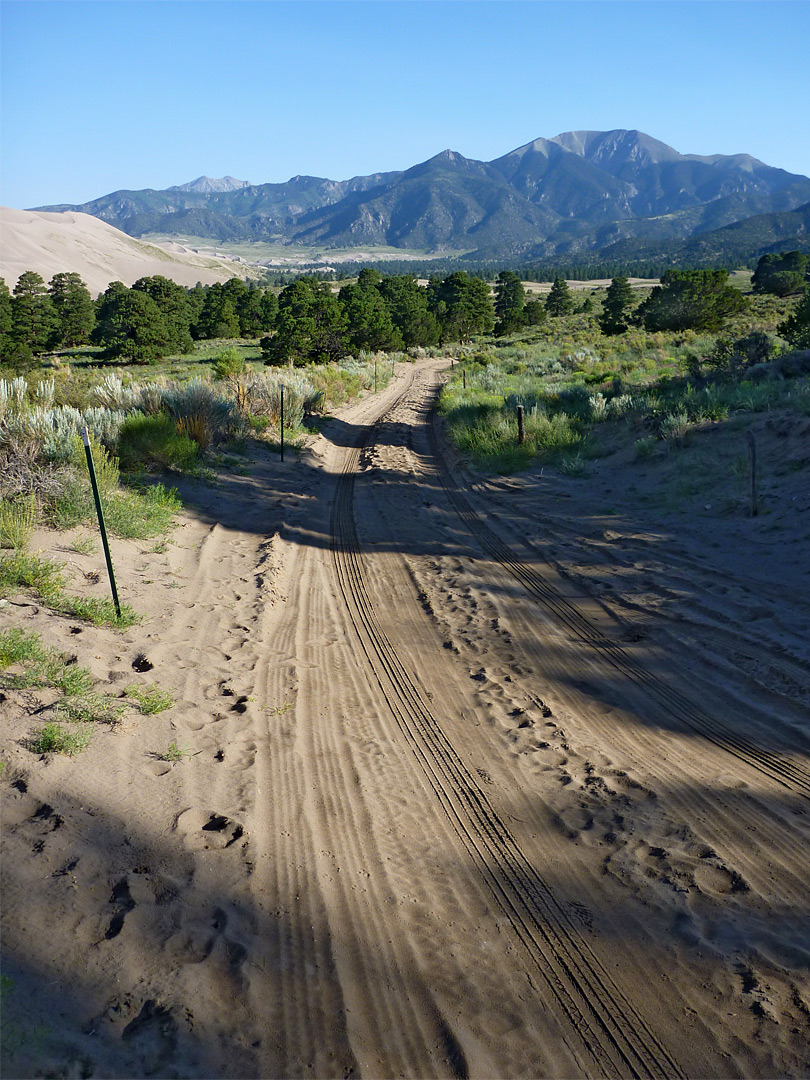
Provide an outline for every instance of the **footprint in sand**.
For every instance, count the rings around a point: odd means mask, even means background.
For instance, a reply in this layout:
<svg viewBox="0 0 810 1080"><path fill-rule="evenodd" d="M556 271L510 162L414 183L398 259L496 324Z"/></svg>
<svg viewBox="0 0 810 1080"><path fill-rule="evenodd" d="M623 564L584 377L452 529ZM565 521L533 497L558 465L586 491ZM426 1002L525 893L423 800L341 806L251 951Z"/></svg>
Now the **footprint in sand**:
<svg viewBox="0 0 810 1080"><path fill-rule="evenodd" d="M738 873L722 865L718 866L705 861L696 866L693 873L695 883L701 891L710 895L720 896L748 891L748 885Z"/></svg>
<svg viewBox="0 0 810 1080"><path fill-rule="evenodd" d="M239 847L245 847L245 834L243 826L226 815L213 812L207 813L197 808L190 808L178 816L175 828L182 837L187 848L191 850L224 850L235 846L240 842Z"/></svg>
<svg viewBox="0 0 810 1080"><path fill-rule="evenodd" d="M142 1007L138 1016L125 1027L121 1037L124 1043L141 1059L144 1076L169 1075L166 1070L175 1055L178 1025L173 1016L170 1009L152 999L148 999Z"/></svg>
<svg viewBox="0 0 810 1080"><path fill-rule="evenodd" d="M135 903L131 895L127 878L124 878L114 886L109 902L116 908L105 933L105 939L110 940L118 936L123 928L126 915L135 907Z"/></svg>

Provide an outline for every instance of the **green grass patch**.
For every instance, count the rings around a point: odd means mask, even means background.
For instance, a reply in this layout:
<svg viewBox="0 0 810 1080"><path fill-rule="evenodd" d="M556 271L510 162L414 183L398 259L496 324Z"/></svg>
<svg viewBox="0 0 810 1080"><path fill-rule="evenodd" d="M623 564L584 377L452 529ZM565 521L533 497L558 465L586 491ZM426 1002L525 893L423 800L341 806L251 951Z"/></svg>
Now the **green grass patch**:
<svg viewBox="0 0 810 1080"><path fill-rule="evenodd" d="M91 691L78 697L68 698L58 703L54 708L54 715L57 720L64 719L72 723L96 724L100 723L112 727L117 726L126 710L127 706L119 700L108 695L97 693Z"/></svg>
<svg viewBox="0 0 810 1080"><path fill-rule="evenodd" d="M67 696L79 696L88 694L92 690L93 680L89 670L71 662L59 651L43 645L38 634L24 632L16 627L0 633L0 680L7 688L26 689L49 687L57 689ZM7 674L12 667L18 669L15 673Z"/></svg>
<svg viewBox="0 0 810 1080"><path fill-rule="evenodd" d="M26 496L21 495L11 499L0 498L0 547L18 550L25 550L36 525L38 516L38 508L35 495L32 493Z"/></svg>
<svg viewBox="0 0 810 1080"><path fill-rule="evenodd" d="M0 558L0 596L10 596L22 590L30 592L47 606L58 613L75 617L96 626L128 627L139 621L140 617L130 605L120 604L121 614L117 614L111 599L75 597L67 593L62 567L52 560L42 559L17 551L13 555Z"/></svg>
<svg viewBox="0 0 810 1080"><path fill-rule="evenodd" d="M118 453L121 467L131 469L140 465L168 470L188 471L198 462L200 451L200 445L189 436L178 431L176 420L165 414L150 415L134 414L123 421L118 438Z"/></svg>
<svg viewBox="0 0 810 1080"><path fill-rule="evenodd" d="M62 753L72 756L85 748L92 737L95 724L114 727L119 723L127 705L118 699L93 690L94 681L89 671L56 649L45 646L37 633L11 628L0 633L0 686L10 689L35 689L50 688L59 690L64 696L53 705L53 720L48 722L26 742L27 748L36 753Z"/></svg>
<svg viewBox="0 0 810 1080"><path fill-rule="evenodd" d="M33 752L41 754L58 753L74 756L86 748L89 744L93 736L93 727L84 724L76 727L66 728L61 723L53 721L45 724L39 732L29 738L26 744L27 748Z"/></svg>
<svg viewBox="0 0 810 1080"><path fill-rule="evenodd" d="M102 496L102 508L109 533L120 538L145 539L167 534L174 526L174 517L182 506L175 489L166 489L161 483L141 489L115 489ZM49 524L60 530L71 528L81 524L92 524L97 518L89 480L78 476L67 478L63 489L48 507L46 516Z"/></svg>
<svg viewBox="0 0 810 1080"><path fill-rule="evenodd" d="M174 700L170 692L161 690L158 686L144 687L133 685L126 688L126 695L135 701L141 713L148 715L155 714L168 709L174 705Z"/></svg>

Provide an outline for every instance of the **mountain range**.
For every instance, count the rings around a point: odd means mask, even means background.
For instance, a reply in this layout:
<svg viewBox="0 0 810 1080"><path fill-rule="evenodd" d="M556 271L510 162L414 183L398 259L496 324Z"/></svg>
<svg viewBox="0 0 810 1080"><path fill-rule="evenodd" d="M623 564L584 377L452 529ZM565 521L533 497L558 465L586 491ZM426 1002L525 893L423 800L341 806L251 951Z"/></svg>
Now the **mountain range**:
<svg viewBox="0 0 810 1080"><path fill-rule="evenodd" d="M747 154L702 156L681 153L639 130L565 132L551 139L539 138L487 163L447 150L404 171L380 173L340 181L297 175L285 183L255 184L228 177L215 181L205 177L163 190L117 191L84 204L38 207L44 211L78 211L98 217L134 237L154 234L227 240L256 240L331 248L387 246L431 253L460 252L478 259L519 259L523 262L648 246L686 241L757 216L788 214L810 203L810 178L767 165Z"/></svg>

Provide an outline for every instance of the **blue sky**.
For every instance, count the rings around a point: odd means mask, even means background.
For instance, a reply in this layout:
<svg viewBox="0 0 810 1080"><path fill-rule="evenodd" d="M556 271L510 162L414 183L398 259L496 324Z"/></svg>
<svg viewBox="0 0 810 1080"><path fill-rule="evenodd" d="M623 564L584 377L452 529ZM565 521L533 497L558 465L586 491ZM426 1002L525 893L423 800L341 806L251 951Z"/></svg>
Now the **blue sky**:
<svg viewBox="0 0 810 1080"><path fill-rule="evenodd" d="M16 207L83 202L120 188L162 188L204 175L230 175L256 183L284 181L298 172L342 180L354 175L406 168L447 148L488 161L536 138L574 129L638 128L686 153L749 153L769 164L810 176L810 3L800 0L717 2L710 0L568 0L454 0L400 0L266 2L262 0L119 0L2 0L1 202Z"/></svg>

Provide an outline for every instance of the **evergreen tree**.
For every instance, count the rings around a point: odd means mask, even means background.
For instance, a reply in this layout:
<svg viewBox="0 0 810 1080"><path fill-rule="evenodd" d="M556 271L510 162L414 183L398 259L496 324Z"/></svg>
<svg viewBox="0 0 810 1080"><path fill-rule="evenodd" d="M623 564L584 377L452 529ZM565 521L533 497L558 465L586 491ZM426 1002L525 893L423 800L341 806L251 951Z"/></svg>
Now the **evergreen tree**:
<svg viewBox="0 0 810 1080"><path fill-rule="evenodd" d="M803 297L790 317L784 322L777 325L777 332L789 342L795 349L810 349L810 285L805 290Z"/></svg>
<svg viewBox="0 0 810 1080"><path fill-rule="evenodd" d="M546 311L544 303L537 299L533 299L526 302L524 306L523 313L525 324L529 326L534 326L542 324L546 318Z"/></svg>
<svg viewBox="0 0 810 1080"><path fill-rule="evenodd" d="M347 322L347 331L350 343L356 349L378 350L390 348L393 344L401 343L400 335L395 328L389 311L382 297L373 284L362 285L358 283L343 286L337 295Z"/></svg>
<svg viewBox="0 0 810 1080"><path fill-rule="evenodd" d="M270 331L274 328L279 308L278 297L270 288L265 288L262 294L260 302L260 328L262 332L266 332Z"/></svg>
<svg viewBox="0 0 810 1080"><path fill-rule="evenodd" d="M186 290L175 282L160 275L140 278L131 288L146 294L153 300L164 319L169 334L168 353L184 355L192 350L193 344L190 328L192 316L192 307Z"/></svg>
<svg viewBox="0 0 810 1080"><path fill-rule="evenodd" d="M608 335L617 335L625 332L631 324L630 310L633 303L633 291L627 277L620 276L612 279L611 284L608 288L599 322L601 331Z"/></svg>
<svg viewBox="0 0 810 1080"><path fill-rule="evenodd" d="M215 283L208 288L202 310L195 328L195 337L208 339L219 338L238 338L240 334L240 326L233 299L225 292L223 286L219 283Z"/></svg>
<svg viewBox="0 0 810 1080"><path fill-rule="evenodd" d="M810 279L810 255L797 250L778 254L766 254L760 258L752 278L752 285L754 293L768 293L784 297L793 294L801 293Z"/></svg>
<svg viewBox="0 0 810 1080"><path fill-rule="evenodd" d="M12 334L12 297L5 280L0 277L0 366L8 369L15 375L24 373L36 366L36 362L29 347L23 343L15 340Z"/></svg>
<svg viewBox="0 0 810 1080"><path fill-rule="evenodd" d="M11 294L7 284L3 278L0 278L0 335L6 335L10 334L12 326L12 317Z"/></svg>
<svg viewBox="0 0 810 1080"><path fill-rule="evenodd" d="M386 305L393 324L405 348L435 345L440 339L440 326L434 313L430 310L427 290L418 284L417 280L411 275L391 275L383 278L376 287Z"/></svg>
<svg viewBox="0 0 810 1080"><path fill-rule="evenodd" d="M661 279L661 285L655 287L650 295L637 309L637 314L646 329L651 331L693 329L703 331L715 331L721 327L725 318L746 309L747 302L739 290L727 284L729 274L728 270L669 270Z"/></svg>
<svg viewBox="0 0 810 1080"><path fill-rule="evenodd" d="M302 279L283 289L279 297L279 308L274 335L263 349L267 356L266 363L288 363L292 366L310 362L323 363L336 360L345 355L348 342L346 319L338 299L333 295L329 286L309 279Z"/></svg>
<svg viewBox="0 0 810 1080"><path fill-rule="evenodd" d="M501 336L512 333L519 329L524 323L525 290L522 282L517 273L509 270L503 270L499 274L495 284L495 314L497 318L494 331L497 336Z"/></svg>
<svg viewBox="0 0 810 1080"><path fill-rule="evenodd" d="M92 338L94 342L105 347L107 357L142 363L161 358L171 352L171 333L164 317L154 300L143 290L129 289L120 282L113 282L99 299L96 312L97 322Z"/></svg>
<svg viewBox="0 0 810 1080"><path fill-rule="evenodd" d="M200 336L197 332L198 325L202 311L203 310L207 293L207 287L198 282L193 288L186 290L190 313L190 331L194 339Z"/></svg>
<svg viewBox="0 0 810 1080"><path fill-rule="evenodd" d="M92 297L78 273L58 273L49 282L49 292L58 320L58 337L60 345L69 348L87 343L95 324L95 310Z"/></svg>
<svg viewBox="0 0 810 1080"><path fill-rule="evenodd" d="M382 274L373 268L365 267L359 272L357 284L361 289L377 288L383 280Z"/></svg>
<svg viewBox="0 0 810 1080"><path fill-rule="evenodd" d="M550 315L555 317L569 314L573 311L574 301L565 278L556 277L546 300L546 312Z"/></svg>
<svg viewBox="0 0 810 1080"><path fill-rule="evenodd" d="M28 347L33 354L41 353L55 344L58 339L58 319L57 314L42 277L37 272L29 271L21 275L15 287L11 303L11 337L17 342Z"/></svg>
<svg viewBox="0 0 810 1080"><path fill-rule="evenodd" d="M442 340L458 341L464 344L469 342L473 334L484 333L493 329L494 312L488 284L482 279L471 276L464 271L458 271L441 280L431 279L428 288L428 302L442 326Z"/></svg>

